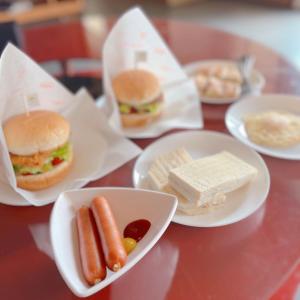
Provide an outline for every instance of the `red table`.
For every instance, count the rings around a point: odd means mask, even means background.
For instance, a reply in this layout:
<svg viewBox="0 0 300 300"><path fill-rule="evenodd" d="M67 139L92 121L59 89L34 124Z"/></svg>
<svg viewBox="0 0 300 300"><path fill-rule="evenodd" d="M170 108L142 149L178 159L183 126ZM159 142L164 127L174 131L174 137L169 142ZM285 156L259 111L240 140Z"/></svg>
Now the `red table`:
<svg viewBox="0 0 300 300"><path fill-rule="evenodd" d="M271 174L271 189L266 204L250 217L233 225L217 228L205 229L182 226L172 223L155 247L131 270L115 282L89 299L231 299L244 300L267 299L274 293L287 277L289 273L296 265L300 257L300 163L263 156ZM59 274L53 261L44 253L39 250L34 241L31 232L38 225L48 223L52 205L41 207L16 207L0 205L0 295L0 299L60 300L77 299L67 287ZM285 60L271 50L250 40L190 23L156 20L155 24L182 64L201 59L218 58L236 58L246 53L254 54L257 59L257 68L266 76L267 84L264 92L289 93L300 94L300 74ZM91 183L87 186L132 186L131 174L134 160L101 179ZM215 106L203 105L205 129L227 132L224 122L224 114L228 106ZM153 139L135 141L143 148L152 143Z"/></svg>

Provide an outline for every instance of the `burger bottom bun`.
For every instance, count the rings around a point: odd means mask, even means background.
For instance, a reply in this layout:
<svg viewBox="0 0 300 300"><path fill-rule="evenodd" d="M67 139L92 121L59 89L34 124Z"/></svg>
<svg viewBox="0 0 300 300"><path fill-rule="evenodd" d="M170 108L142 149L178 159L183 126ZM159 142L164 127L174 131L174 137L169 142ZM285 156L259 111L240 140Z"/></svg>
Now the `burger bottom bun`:
<svg viewBox="0 0 300 300"><path fill-rule="evenodd" d="M61 163L52 170L42 174L32 175L26 176L20 175L16 176L17 184L18 187L24 189L34 191L44 189L56 184L57 183L63 180L65 177L69 172L72 166L73 160L73 155L71 155L70 159Z"/></svg>
<svg viewBox="0 0 300 300"><path fill-rule="evenodd" d="M131 114L120 114L121 118L122 126L125 127L140 127L145 126L151 123L157 119L158 118L159 118L162 113L163 109L163 105L160 105L159 109L156 112L152 113L147 113L139 114L135 113Z"/></svg>

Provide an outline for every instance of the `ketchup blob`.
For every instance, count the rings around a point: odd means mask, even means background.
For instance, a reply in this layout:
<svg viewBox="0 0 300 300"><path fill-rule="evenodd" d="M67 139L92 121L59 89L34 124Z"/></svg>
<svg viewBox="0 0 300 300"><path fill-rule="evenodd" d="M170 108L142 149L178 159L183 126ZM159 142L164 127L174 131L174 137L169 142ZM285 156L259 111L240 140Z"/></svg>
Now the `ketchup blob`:
<svg viewBox="0 0 300 300"><path fill-rule="evenodd" d="M124 238L131 238L137 241L138 242L139 241L145 236L149 229L151 225L151 222L145 219L138 219L140 220L136 220L128 224L125 228L123 234Z"/></svg>

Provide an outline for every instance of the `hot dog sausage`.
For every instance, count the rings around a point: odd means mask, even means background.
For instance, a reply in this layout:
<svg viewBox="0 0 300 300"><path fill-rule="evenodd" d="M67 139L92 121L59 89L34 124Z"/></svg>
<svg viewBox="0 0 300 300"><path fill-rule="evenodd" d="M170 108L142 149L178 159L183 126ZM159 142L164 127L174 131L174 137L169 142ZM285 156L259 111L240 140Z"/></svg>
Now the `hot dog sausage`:
<svg viewBox="0 0 300 300"><path fill-rule="evenodd" d="M92 200L91 208L97 225L100 236L106 262L107 266L113 271L117 271L125 265L127 258L127 254L125 249L123 245L121 235L118 229L111 209L107 201L104 197L97 197Z"/></svg>
<svg viewBox="0 0 300 300"><path fill-rule="evenodd" d="M94 220L92 219L92 215L89 208L84 206L77 211L76 216L76 222L78 231L80 254L81 262L84 276L87 281L91 286L102 280L106 277L106 266L102 248L99 239L99 237L93 224Z"/></svg>

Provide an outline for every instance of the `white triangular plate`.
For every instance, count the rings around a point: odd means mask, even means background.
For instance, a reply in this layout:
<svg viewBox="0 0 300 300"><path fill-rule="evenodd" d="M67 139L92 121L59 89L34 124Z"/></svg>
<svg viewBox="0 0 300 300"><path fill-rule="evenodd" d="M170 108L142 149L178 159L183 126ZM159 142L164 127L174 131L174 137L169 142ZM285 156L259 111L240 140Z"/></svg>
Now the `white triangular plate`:
<svg viewBox="0 0 300 300"><path fill-rule="evenodd" d="M82 297L87 297L99 291L114 281L130 269L152 248L162 235L168 226L175 212L177 205L177 201L176 197L166 194L144 190L128 188L91 188L89 189L73 190L65 192L60 195L53 208L51 216L50 227L51 241L55 259L58 269L66 283L75 295ZM122 233L126 225L135 220L140 219L146 219L151 222L151 226L148 232L129 256L126 265L119 271L115 273L108 270L106 278L101 282L93 286L89 286L83 278L80 261L77 234L74 220L76 211L83 205L89 205L93 197L99 195L106 197L114 213L116 221L120 231Z"/></svg>

